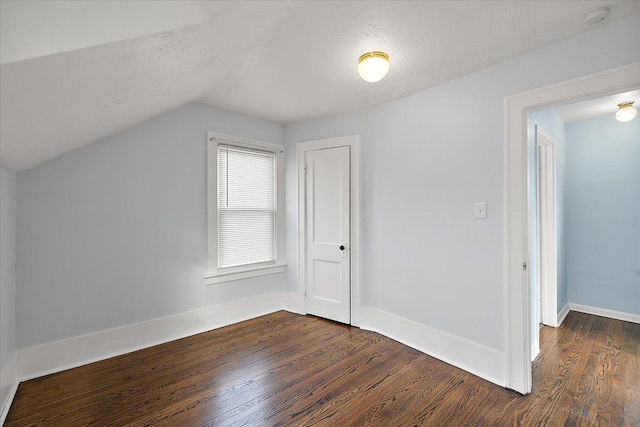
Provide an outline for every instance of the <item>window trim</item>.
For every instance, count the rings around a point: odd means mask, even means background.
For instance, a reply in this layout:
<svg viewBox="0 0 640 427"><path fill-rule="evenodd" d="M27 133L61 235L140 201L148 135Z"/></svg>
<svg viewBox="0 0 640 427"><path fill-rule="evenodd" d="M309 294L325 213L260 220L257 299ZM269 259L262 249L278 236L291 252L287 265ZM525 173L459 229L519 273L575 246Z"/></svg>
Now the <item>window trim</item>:
<svg viewBox="0 0 640 427"><path fill-rule="evenodd" d="M207 222L208 244L208 271L205 275L205 283L209 285L259 276L284 272L285 263L284 218L284 146L282 145L208 131L207 136ZM217 177L218 159L218 145L225 145L271 152L275 154L276 161L276 264L221 271L218 267L218 199L217 195L218 189Z"/></svg>

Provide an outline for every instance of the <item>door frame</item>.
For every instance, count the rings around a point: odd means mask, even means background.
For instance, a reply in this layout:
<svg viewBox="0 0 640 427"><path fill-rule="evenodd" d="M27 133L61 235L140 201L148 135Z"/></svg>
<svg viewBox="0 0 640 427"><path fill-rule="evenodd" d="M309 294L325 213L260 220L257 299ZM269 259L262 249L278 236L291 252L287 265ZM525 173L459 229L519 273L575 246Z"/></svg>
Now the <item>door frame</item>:
<svg viewBox="0 0 640 427"><path fill-rule="evenodd" d="M504 271L505 297L504 312L505 383L507 387L523 394L530 393L532 385L531 346L531 311L529 275L527 269L529 240L528 229L527 174L527 113L534 110L548 108L558 104L576 102L614 94L640 87L640 61L627 65L514 95L505 98L504 185L505 198L504 203Z"/></svg>
<svg viewBox="0 0 640 427"><path fill-rule="evenodd" d="M306 287L306 202L305 167L305 156L307 151L350 146L350 249L349 253L351 270L350 297L350 324L354 326L360 326L361 316L360 312L361 302L361 252L360 229L360 206L361 202L360 185L360 162L359 145L360 139L359 135L340 137L302 142L297 143L298 185L298 248L297 309L299 314L307 314L305 293Z"/></svg>
<svg viewBox="0 0 640 427"><path fill-rule="evenodd" d="M557 228L556 147L555 139L541 127L536 124L536 152L542 154L538 160L536 173L537 195L536 199L537 205L537 212L538 263L537 285L541 295L541 302L540 307L542 311L539 315L539 322L552 327L557 327ZM545 179L545 188L540 188L540 179L543 175ZM541 211L541 201L544 197L546 210ZM539 255L544 248L544 257ZM544 218L545 230L541 225ZM542 248L541 241L545 243L546 247ZM546 274L543 282L543 270Z"/></svg>

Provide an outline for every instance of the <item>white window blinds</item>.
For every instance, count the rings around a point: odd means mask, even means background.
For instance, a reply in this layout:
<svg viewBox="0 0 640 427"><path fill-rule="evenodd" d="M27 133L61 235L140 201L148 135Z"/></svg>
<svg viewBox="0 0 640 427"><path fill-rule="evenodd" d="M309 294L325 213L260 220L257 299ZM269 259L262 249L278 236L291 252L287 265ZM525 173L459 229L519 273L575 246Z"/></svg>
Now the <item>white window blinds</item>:
<svg viewBox="0 0 640 427"><path fill-rule="evenodd" d="M218 145L218 269L221 270L274 264L276 260L276 160L274 153L265 152L229 146Z"/></svg>

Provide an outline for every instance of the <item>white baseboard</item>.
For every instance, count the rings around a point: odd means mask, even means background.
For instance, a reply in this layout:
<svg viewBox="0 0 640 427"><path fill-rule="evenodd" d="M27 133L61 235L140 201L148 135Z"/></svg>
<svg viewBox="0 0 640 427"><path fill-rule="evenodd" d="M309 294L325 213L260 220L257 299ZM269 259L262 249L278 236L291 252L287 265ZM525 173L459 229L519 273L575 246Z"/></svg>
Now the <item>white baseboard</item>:
<svg viewBox="0 0 640 427"><path fill-rule="evenodd" d="M570 311L570 307L568 303L567 303L558 314L557 317L558 317L557 324L558 327L561 326L561 325Z"/></svg>
<svg viewBox="0 0 640 427"><path fill-rule="evenodd" d="M596 315L629 322L636 323L640 324L640 315L636 314L622 312L605 309L572 303L568 304L570 310L584 313Z"/></svg>
<svg viewBox="0 0 640 427"><path fill-rule="evenodd" d="M257 296L149 321L18 350L12 359L13 368L2 369L2 378L13 375L11 390L3 391L7 396L15 394L18 382L58 372L207 331L281 310L296 312L297 294L290 292L278 292ZM379 333L503 387L505 386L504 371L505 357L503 353L476 343L377 309L363 308L361 312L362 328Z"/></svg>
<svg viewBox="0 0 640 427"><path fill-rule="evenodd" d="M377 332L390 338L473 374L502 387L505 387L505 355L501 352L465 339L374 308L361 308L361 315L362 329Z"/></svg>
<svg viewBox="0 0 640 427"><path fill-rule="evenodd" d="M14 352L2 368L0 372L0 426L2 426L8 414L11 405L18 387L17 370L17 352Z"/></svg>
<svg viewBox="0 0 640 427"><path fill-rule="evenodd" d="M18 350L18 365L17 376L19 380L23 381L91 363L196 334L278 311L283 309L285 300L284 292L275 292L235 301L145 322L71 338Z"/></svg>

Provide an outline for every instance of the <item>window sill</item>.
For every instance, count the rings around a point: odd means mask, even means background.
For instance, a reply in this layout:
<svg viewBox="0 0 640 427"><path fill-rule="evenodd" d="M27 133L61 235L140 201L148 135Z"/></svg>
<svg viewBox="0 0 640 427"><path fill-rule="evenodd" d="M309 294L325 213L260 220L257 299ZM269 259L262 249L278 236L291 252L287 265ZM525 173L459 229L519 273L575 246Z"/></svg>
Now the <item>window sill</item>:
<svg viewBox="0 0 640 427"><path fill-rule="evenodd" d="M285 264L278 264L276 265L271 265L238 271L215 273L210 273L205 276L205 284L210 285L243 279L260 276L285 272Z"/></svg>

